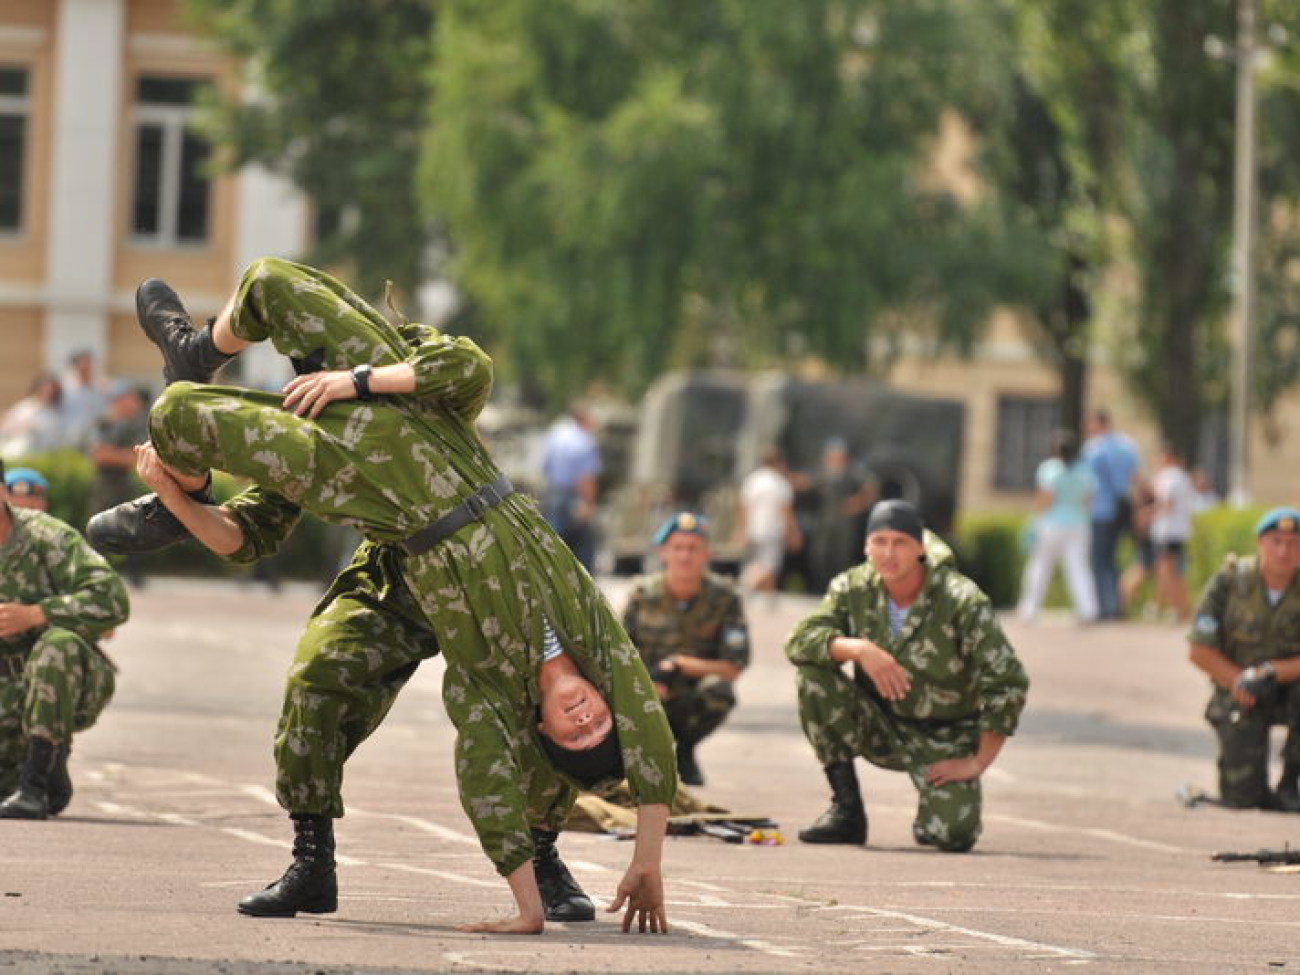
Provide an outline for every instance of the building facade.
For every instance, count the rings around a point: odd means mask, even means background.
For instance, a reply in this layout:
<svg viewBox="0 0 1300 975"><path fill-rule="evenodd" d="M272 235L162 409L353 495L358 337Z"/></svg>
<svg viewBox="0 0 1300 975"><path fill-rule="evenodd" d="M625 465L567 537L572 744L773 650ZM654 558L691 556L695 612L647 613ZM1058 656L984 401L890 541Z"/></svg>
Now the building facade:
<svg viewBox="0 0 1300 975"><path fill-rule="evenodd" d="M229 90L239 82L232 63L195 36L181 18L181 0L0 0L0 350L0 409L22 397L39 371L60 372L73 351L90 350L104 374L158 386L158 358L134 320L134 289L140 280L154 275L166 279L182 293L196 318L216 314L242 267L259 254L297 255L304 246L309 223L304 202L285 182L253 166L227 176L210 173L211 146L189 127L195 91L207 85ZM259 361L255 356L248 371L256 378Z"/></svg>

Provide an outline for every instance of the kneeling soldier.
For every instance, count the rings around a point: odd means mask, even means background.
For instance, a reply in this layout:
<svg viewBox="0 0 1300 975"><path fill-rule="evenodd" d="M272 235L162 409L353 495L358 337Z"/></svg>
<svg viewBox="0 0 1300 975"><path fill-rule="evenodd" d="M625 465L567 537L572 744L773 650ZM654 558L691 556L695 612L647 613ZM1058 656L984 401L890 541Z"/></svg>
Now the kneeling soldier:
<svg viewBox="0 0 1300 975"><path fill-rule="evenodd" d="M622 620L650 673L663 704L676 741L678 774L686 785L702 785L704 780L693 753L697 744L720 727L736 704L734 684L749 663L750 643L740 592L728 580L707 571L710 563L709 528L706 520L686 511L669 517L653 537L664 570L644 577L633 590Z"/></svg>
<svg viewBox="0 0 1300 975"><path fill-rule="evenodd" d="M103 634L127 620L129 603L125 588L114 570L74 529L43 511L10 505L7 487L0 489L0 783L0 819L44 819L62 812L73 796L67 765L73 734L93 725L111 698L115 687L114 668L95 643Z"/></svg>
<svg viewBox="0 0 1300 975"><path fill-rule="evenodd" d="M951 852L969 851L981 834L981 777L1015 729L1026 699L1028 677L1002 632L986 595L950 565L951 552L933 536L925 536L919 512L905 500L880 502L869 517L865 550L869 561L836 576L819 608L795 628L785 650L796 667L801 722L833 789L832 805L813 825L799 833L802 842L865 844L869 826L852 761L859 755L883 768L908 772L920 795L913 831L917 842ZM840 669L845 661L853 664L852 679Z"/></svg>

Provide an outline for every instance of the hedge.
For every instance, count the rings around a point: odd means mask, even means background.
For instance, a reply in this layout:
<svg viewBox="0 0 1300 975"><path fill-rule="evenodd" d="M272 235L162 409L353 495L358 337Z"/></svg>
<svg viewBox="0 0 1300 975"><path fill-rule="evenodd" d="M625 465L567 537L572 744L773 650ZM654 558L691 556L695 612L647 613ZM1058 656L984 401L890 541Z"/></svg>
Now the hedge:
<svg viewBox="0 0 1300 975"><path fill-rule="evenodd" d="M1027 553L1021 541L1031 516L1024 514L975 514L961 516L957 522L955 544L959 566L986 592L999 608L1015 606ZM1266 509L1260 506L1239 508L1217 505L1197 514L1188 551L1187 584L1194 604L1205 583L1221 564L1228 553L1252 554L1255 548L1254 525ZM1058 571L1047 598L1047 606L1068 607L1070 603ZM1121 571L1133 558L1133 542L1127 537L1121 545L1118 559Z"/></svg>

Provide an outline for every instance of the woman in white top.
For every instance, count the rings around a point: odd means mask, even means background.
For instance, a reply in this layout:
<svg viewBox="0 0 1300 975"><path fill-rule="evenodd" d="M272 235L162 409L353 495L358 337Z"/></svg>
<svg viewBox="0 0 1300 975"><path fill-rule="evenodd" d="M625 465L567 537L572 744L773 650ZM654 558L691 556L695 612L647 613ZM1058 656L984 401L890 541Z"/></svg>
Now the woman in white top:
<svg viewBox="0 0 1300 975"><path fill-rule="evenodd" d="M1172 610L1181 622L1190 618L1190 604L1185 580L1186 546L1192 534L1193 517L1197 509L1198 493L1176 450L1170 444L1164 444L1161 453L1161 465L1154 478L1155 509L1150 531L1156 558L1154 599L1158 608Z"/></svg>
<svg viewBox="0 0 1300 975"><path fill-rule="evenodd" d="M1026 620L1035 619L1041 607L1056 564L1062 564L1076 614L1082 622L1091 622L1098 617L1098 603L1095 583L1089 560L1091 525L1091 498L1096 489L1096 480L1087 463L1079 459L1078 441L1070 431L1062 429L1053 433L1053 456L1039 464L1036 476L1038 513L1034 521L1032 544L1023 579L1019 615Z"/></svg>

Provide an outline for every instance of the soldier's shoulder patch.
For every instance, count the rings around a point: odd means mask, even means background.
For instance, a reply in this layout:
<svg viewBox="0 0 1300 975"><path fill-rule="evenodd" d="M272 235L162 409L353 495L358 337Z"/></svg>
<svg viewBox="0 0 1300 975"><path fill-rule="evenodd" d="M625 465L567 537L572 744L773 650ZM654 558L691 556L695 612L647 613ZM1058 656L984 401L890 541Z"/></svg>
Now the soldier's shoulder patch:
<svg viewBox="0 0 1300 975"><path fill-rule="evenodd" d="M1219 625L1218 619L1208 614L1198 614L1194 621L1194 629L1199 632L1209 633L1212 634L1217 632Z"/></svg>
<svg viewBox="0 0 1300 975"><path fill-rule="evenodd" d="M724 629L723 640L724 645L731 649L743 649L748 643L748 634L744 628L736 626L731 626Z"/></svg>

